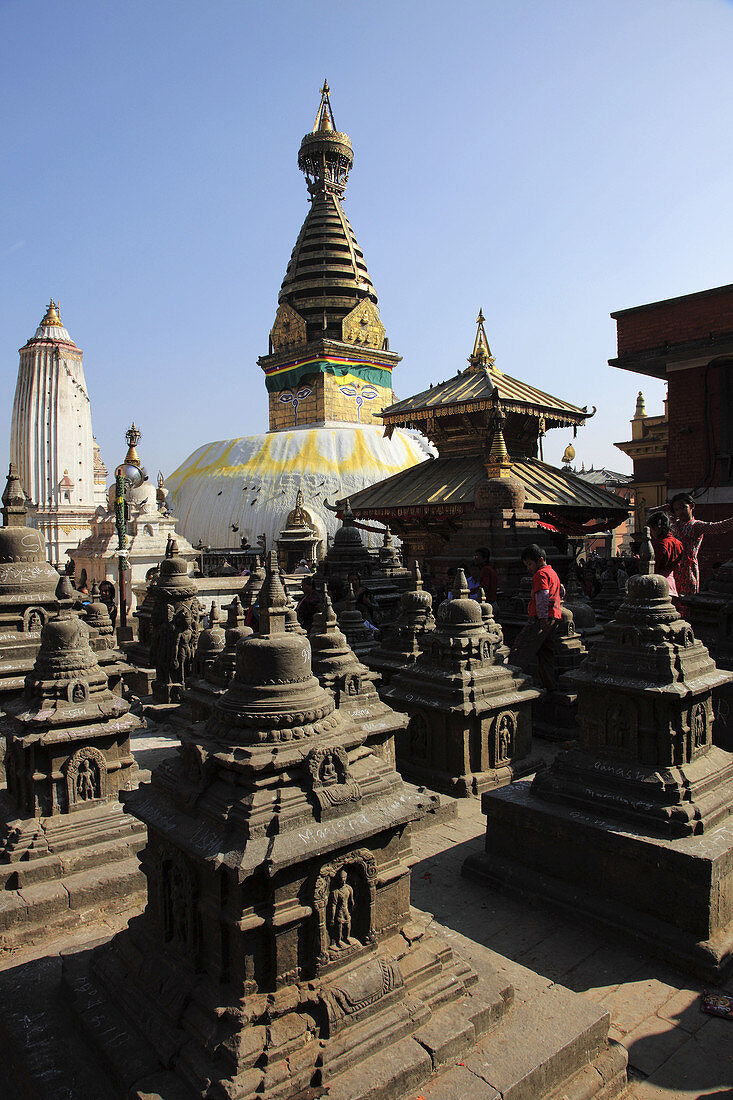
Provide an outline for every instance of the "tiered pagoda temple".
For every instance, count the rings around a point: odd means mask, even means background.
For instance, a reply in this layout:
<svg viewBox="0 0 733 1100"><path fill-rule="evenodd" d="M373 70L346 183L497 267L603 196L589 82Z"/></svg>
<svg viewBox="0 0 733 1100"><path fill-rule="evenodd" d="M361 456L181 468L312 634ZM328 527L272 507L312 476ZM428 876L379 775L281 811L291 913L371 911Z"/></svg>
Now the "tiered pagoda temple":
<svg viewBox="0 0 733 1100"><path fill-rule="evenodd" d="M459 541L462 521L477 505L476 492L498 473L522 484L524 490L522 507L547 525L564 533L576 532L589 521L606 529L620 523L628 516L627 502L586 482L568 470L555 468L542 460L542 438L552 428L579 428L594 414L505 374L497 365L489 347L482 313L478 315L476 340L467 367L446 381L387 407L380 414L388 436L400 427L421 430L436 447L440 455L350 496L354 514L386 523L403 539L406 553L424 560L444 553L448 540ZM502 453L496 452L496 413L501 413Z"/></svg>

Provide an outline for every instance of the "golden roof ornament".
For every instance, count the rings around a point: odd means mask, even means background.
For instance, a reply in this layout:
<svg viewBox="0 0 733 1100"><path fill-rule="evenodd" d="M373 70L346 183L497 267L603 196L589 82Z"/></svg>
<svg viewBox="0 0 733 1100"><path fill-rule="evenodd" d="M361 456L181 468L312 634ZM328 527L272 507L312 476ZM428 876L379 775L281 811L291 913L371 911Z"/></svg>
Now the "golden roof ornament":
<svg viewBox="0 0 733 1100"><path fill-rule="evenodd" d="M644 419L647 415L645 405L645 400L642 391L638 391L635 413L633 419Z"/></svg>
<svg viewBox="0 0 733 1100"><path fill-rule="evenodd" d="M468 360L471 370L479 370L483 369L496 370L495 361L492 355L485 330L485 318L480 308L476 323L478 327L472 353Z"/></svg>
<svg viewBox="0 0 733 1100"><path fill-rule="evenodd" d="M321 99L312 132L335 131L336 127L330 102L330 90L327 80L324 79L324 84L320 90L321 94Z"/></svg>
<svg viewBox="0 0 733 1100"><path fill-rule="evenodd" d="M60 316L60 302L53 303L55 302L51 299L50 301L45 314L41 322L41 326L61 326L62 324Z"/></svg>
<svg viewBox="0 0 733 1100"><path fill-rule="evenodd" d="M572 444L571 444L566 447L561 460L563 465L569 466L572 462L576 456L576 451Z"/></svg>
<svg viewBox="0 0 733 1100"><path fill-rule="evenodd" d="M511 460L505 442L503 434L503 427L506 418L500 403L496 401L489 420L492 436L492 440L488 458L485 464L488 476L492 478L507 478L511 476Z"/></svg>

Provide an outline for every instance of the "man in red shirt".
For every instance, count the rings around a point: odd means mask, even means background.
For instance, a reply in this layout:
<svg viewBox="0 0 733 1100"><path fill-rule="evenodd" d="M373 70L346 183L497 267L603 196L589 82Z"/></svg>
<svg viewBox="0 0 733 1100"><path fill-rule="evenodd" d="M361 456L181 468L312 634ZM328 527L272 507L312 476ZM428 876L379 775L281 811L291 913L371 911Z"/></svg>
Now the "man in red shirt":
<svg viewBox="0 0 733 1100"><path fill-rule="evenodd" d="M497 597L498 585L498 575L496 571L490 563L490 550L485 547L480 547L474 552L473 563L479 570L479 585L483 589L485 598L491 604L495 603Z"/></svg>
<svg viewBox="0 0 733 1100"><path fill-rule="evenodd" d="M553 691L556 687L553 656L553 638L557 622L561 617L561 600L564 590L555 569L546 562L545 552L538 544L531 544L522 551L522 563L533 579L531 597L528 607L529 624L516 640L513 652L508 659L511 664L516 649L516 663L522 665L533 653L538 662L540 679L546 690Z"/></svg>

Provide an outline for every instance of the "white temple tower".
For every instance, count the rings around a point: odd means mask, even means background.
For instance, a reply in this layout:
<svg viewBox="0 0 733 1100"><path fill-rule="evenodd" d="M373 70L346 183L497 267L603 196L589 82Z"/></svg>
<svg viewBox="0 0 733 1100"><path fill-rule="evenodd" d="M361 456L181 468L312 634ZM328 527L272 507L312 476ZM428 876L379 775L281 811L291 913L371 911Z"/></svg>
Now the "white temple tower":
<svg viewBox="0 0 733 1100"><path fill-rule="evenodd" d="M80 540L90 534L90 519L95 511L95 458L90 405L82 363L82 352L72 341L59 316L58 306L52 300L35 334L20 351L20 363L11 424L10 458L16 465L21 482L29 499L29 523L40 530L45 540L48 558L54 564L65 564L67 550L77 546Z"/></svg>

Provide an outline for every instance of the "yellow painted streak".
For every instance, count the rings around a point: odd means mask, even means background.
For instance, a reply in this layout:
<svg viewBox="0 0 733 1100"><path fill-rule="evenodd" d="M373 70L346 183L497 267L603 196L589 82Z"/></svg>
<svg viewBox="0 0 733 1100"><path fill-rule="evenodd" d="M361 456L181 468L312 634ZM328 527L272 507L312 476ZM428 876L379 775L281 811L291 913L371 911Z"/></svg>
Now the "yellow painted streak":
<svg viewBox="0 0 733 1100"><path fill-rule="evenodd" d="M307 432L301 445L293 448L294 440L287 434L286 456L277 458L272 449L281 442L283 433L267 435L260 450L244 463L230 464L228 460L234 447L240 440L230 440L219 458L209 462L205 461L215 444L210 445L190 466L182 466L169 477L169 484L176 482L173 487L178 492L192 477L239 477L246 472L248 476L263 474L274 476L287 473L316 471L341 475L372 470L398 472L405 468L405 461L390 463L376 457L369 448L362 430L354 430L352 451L349 456L335 460L324 455L317 444L325 441L322 434L330 429L314 429ZM407 452L416 461L420 460L415 454L417 448L409 439L403 439Z"/></svg>

